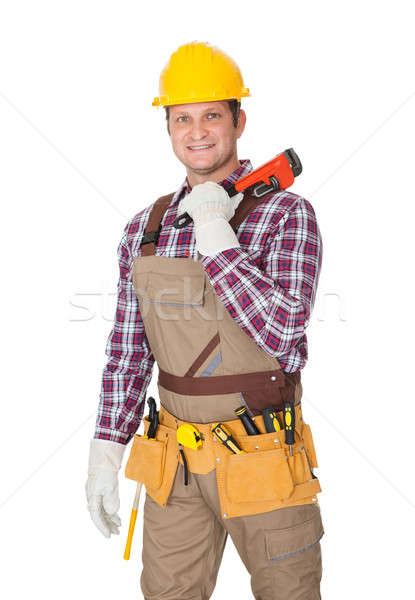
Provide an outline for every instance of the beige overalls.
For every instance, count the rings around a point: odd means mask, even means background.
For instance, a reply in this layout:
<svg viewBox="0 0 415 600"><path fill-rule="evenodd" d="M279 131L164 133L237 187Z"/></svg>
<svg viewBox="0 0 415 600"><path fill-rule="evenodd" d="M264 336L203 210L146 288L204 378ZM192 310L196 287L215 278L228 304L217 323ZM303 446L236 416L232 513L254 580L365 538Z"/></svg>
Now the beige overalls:
<svg viewBox="0 0 415 600"><path fill-rule="evenodd" d="M323 529L317 497L321 485L312 470L317 463L310 427L302 419L300 373L284 373L278 361L261 349L234 321L212 287L201 262L190 258L171 258L154 255L155 243L144 243L133 264L133 281L148 340L159 369L158 386L160 400L159 423L155 440L135 434L125 472L127 477L145 484L142 590L146 600L208 600L213 592L228 532L250 574L253 594L257 600L316 600L320 598L321 561L320 539ZM266 433L261 411L269 406L282 412L284 400L295 403L296 422L295 441L291 457L283 431ZM176 436L177 427L185 423L192 423L200 432L202 448L182 448L189 471L188 486L184 481L184 465ZM172 198L171 194L160 199L153 205L143 241L154 239L151 232L157 232ZM219 422L224 423L245 453L235 454L223 445L210 429ZM246 403L261 434L249 436L233 411ZM246 194L230 223L235 230L259 200ZM150 422L145 415L145 434Z"/></svg>

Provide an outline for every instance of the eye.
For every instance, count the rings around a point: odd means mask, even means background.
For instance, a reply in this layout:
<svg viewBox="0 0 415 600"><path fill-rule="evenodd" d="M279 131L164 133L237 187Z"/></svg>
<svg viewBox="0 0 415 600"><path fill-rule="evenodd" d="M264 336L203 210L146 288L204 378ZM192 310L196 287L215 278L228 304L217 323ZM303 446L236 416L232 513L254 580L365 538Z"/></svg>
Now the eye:
<svg viewBox="0 0 415 600"><path fill-rule="evenodd" d="M209 119L212 115L214 117L218 117L221 116L217 113L208 113L208 117Z"/></svg>
<svg viewBox="0 0 415 600"><path fill-rule="evenodd" d="M182 119L185 120L187 119L187 116L179 116L177 119L177 121L182 122L184 121L181 121Z"/></svg>

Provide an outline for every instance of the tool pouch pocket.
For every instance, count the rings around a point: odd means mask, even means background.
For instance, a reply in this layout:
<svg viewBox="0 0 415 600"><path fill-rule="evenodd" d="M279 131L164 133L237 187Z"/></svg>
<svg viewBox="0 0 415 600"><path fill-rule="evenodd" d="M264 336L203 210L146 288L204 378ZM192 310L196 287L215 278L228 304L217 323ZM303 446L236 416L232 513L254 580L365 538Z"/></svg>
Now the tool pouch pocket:
<svg viewBox="0 0 415 600"><path fill-rule="evenodd" d="M155 439L148 439L141 435L135 435L125 470L126 477L145 484L147 494L161 506L165 506L169 497L177 469L178 461L177 445L175 431L159 423ZM147 415L143 420L146 434L150 423Z"/></svg>
<svg viewBox="0 0 415 600"><path fill-rule="evenodd" d="M291 495L294 485L286 456L282 447L270 450L230 455L228 459L226 478L227 495L231 502L239 503L277 500L281 501L286 499Z"/></svg>
<svg viewBox="0 0 415 600"><path fill-rule="evenodd" d="M302 430L302 434L303 442L309 464L311 468L318 468L318 464L316 454L313 438L310 426L304 423Z"/></svg>
<svg viewBox="0 0 415 600"><path fill-rule="evenodd" d="M165 464L167 444L166 441L162 441L155 439L149 439L137 434L134 437L132 446L125 470L126 477L145 484L147 490L157 491L160 487L162 483Z"/></svg>
<svg viewBox="0 0 415 600"><path fill-rule="evenodd" d="M293 454L289 455L289 449L285 447L285 452L287 459L289 468L295 485L299 485L312 480L313 476L305 449L304 445L298 443L293 446Z"/></svg>

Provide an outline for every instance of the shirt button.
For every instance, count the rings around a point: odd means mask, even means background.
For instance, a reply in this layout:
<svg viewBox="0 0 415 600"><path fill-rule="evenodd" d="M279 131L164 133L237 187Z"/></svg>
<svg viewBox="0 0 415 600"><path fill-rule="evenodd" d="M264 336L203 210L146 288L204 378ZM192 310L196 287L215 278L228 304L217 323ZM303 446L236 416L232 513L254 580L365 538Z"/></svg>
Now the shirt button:
<svg viewBox="0 0 415 600"><path fill-rule="evenodd" d="M216 458L216 461L219 462L220 462L220 458Z"/></svg>

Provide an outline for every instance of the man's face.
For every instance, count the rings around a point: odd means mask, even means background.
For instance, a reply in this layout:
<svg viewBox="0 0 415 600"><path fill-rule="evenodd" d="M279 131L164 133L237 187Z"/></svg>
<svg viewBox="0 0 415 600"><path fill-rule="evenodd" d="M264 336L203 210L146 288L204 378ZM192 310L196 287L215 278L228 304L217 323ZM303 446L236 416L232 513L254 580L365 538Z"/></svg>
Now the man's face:
<svg viewBox="0 0 415 600"><path fill-rule="evenodd" d="M237 152L236 143L243 131L246 119L244 111L240 110L239 125L235 128L231 111L227 101L212 101L214 102L195 103L176 105L171 106L169 110L169 126L171 140L174 152L179 160L186 166L188 175L193 175L197 178L206 176L222 169L226 169L228 165L232 170L237 159Z"/></svg>

